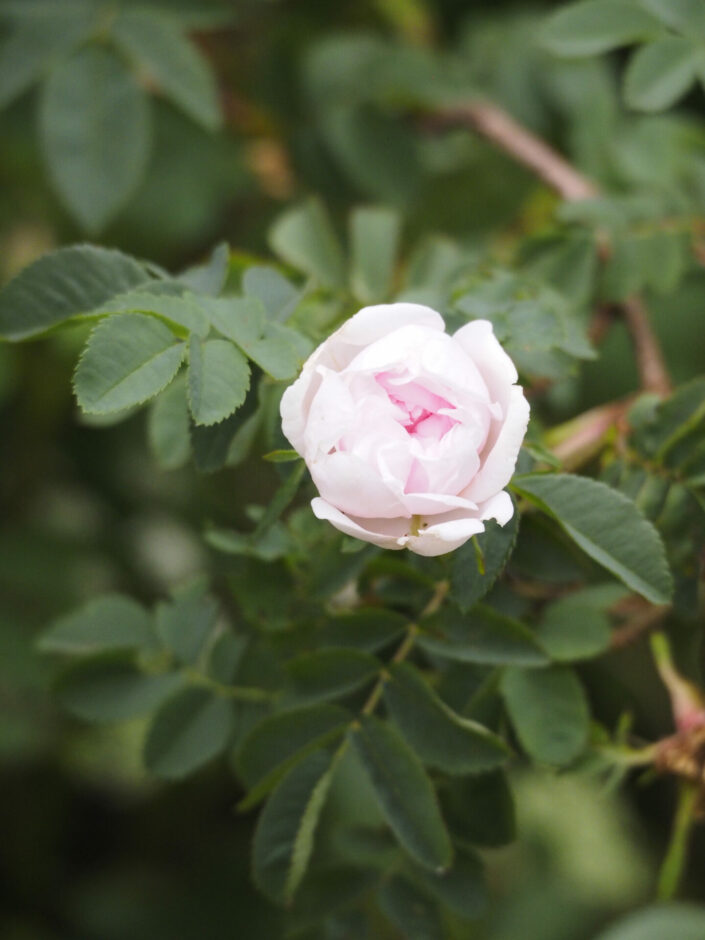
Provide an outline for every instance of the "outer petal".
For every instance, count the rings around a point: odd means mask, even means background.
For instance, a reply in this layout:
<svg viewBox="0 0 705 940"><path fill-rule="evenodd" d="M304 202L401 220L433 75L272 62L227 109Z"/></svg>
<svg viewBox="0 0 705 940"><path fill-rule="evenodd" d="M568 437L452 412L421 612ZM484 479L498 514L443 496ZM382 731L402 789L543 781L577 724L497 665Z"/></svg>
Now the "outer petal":
<svg viewBox="0 0 705 940"><path fill-rule="evenodd" d="M410 518L411 514L397 497L385 479L370 465L353 453L335 452L311 463L309 467L314 482L319 492L324 499L344 512L354 514L356 518L382 518L387 519L401 517Z"/></svg>
<svg viewBox="0 0 705 940"><path fill-rule="evenodd" d="M448 553L463 545L469 538L484 531L484 523L474 515L464 515L453 518L458 513L452 513L445 517L445 520L423 529L418 536L409 535L403 541L410 550L420 555L432 557Z"/></svg>
<svg viewBox="0 0 705 940"><path fill-rule="evenodd" d="M304 365L300 376L283 394L280 409L283 433L297 452L303 453L304 435L310 404L322 381L316 367L324 366L334 371L342 371L363 348L391 332L408 325L416 325L441 332L446 328L441 315L425 305L409 303L397 303L365 307L348 320L313 352Z"/></svg>
<svg viewBox="0 0 705 940"><path fill-rule="evenodd" d="M514 505L507 491L503 490L491 498L478 508L478 515L482 520L495 519L500 526L504 526L514 516Z"/></svg>
<svg viewBox="0 0 705 940"><path fill-rule="evenodd" d="M316 518L328 521L339 530L358 539L389 549L398 550L405 546L399 542L408 529L409 520L355 519L345 514L320 497L315 497L310 504Z"/></svg>
<svg viewBox="0 0 705 940"><path fill-rule="evenodd" d="M475 320L462 327L453 335L453 339L458 342L464 351L474 363L485 381L492 400L505 404L508 388L517 382L518 376L515 366L494 335L492 324L486 320Z"/></svg>
<svg viewBox="0 0 705 940"><path fill-rule="evenodd" d="M508 483L513 475L519 451L528 425L530 408L520 386L510 386L505 418L503 423L495 440L489 444L490 449L484 454L481 469L460 495L479 504L500 492Z"/></svg>

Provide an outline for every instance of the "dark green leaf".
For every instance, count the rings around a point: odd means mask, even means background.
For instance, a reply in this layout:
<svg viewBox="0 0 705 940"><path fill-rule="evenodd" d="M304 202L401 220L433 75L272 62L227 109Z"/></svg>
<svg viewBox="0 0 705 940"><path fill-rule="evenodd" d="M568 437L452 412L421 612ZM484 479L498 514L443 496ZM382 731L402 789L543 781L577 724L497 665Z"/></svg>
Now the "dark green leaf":
<svg viewBox="0 0 705 940"><path fill-rule="evenodd" d="M155 640L150 617L143 607L131 598L117 594L106 594L89 602L83 607L58 619L39 637L38 648L43 652L77 655L86 655L121 650L137 649L150 646Z"/></svg>
<svg viewBox="0 0 705 940"><path fill-rule="evenodd" d="M515 478L515 488L559 522L568 535L592 558L613 573L629 587L655 604L668 604L672 590L672 580L665 556L664 548L658 533L631 500L604 484L588 478L565 474L533 474Z"/></svg>
<svg viewBox="0 0 705 940"><path fill-rule="evenodd" d="M312 652L302 654L287 662L287 672L291 680L293 697L298 702L312 702L344 696L370 682L380 671L380 664L375 657L356 649L319 649Z"/></svg>
<svg viewBox="0 0 705 940"><path fill-rule="evenodd" d="M77 315L90 312L113 296L150 280L150 276L144 267L134 259L117 251L86 245L79 245L60 249L43 256L26 268L4 287L0 295L0 336L9 340L21 340L37 335Z"/></svg>
<svg viewBox="0 0 705 940"><path fill-rule="evenodd" d="M298 708L268 716L253 728L244 741L237 758L237 768L245 783L251 791L241 805L243 809L252 806L271 790L289 769L313 751L329 744L344 732L350 721L351 716L344 708L330 704L320 704Z"/></svg>
<svg viewBox="0 0 705 940"><path fill-rule="evenodd" d="M72 714L87 721L96 722L114 722L127 720L152 711L179 688L183 682L182 677L174 673L155 675L144 674L130 663L120 661L96 659L76 667L63 674L57 685L56 692L58 701Z"/></svg>
<svg viewBox="0 0 705 940"><path fill-rule="evenodd" d="M589 719L589 708L583 689L575 673L566 667L554 666L545 669L525 670L514 668L508 669L502 677L501 688L509 715L523 747L535 760L548 764L560 765L570 763L583 751L587 742Z"/></svg>
<svg viewBox="0 0 705 940"><path fill-rule="evenodd" d="M332 780L335 764L330 753L318 750L311 754L289 772L276 789L260 816L254 839L253 852L253 871L256 884L271 900L281 904L291 901L306 871L313 848L316 827Z"/></svg>
<svg viewBox="0 0 705 940"><path fill-rule="evenodd" d="M422 676L413 666L404 663L392 665L389 679L384 686L384 700L393 720L423 762L451 774L471 774L491 770L502 764L508 756L508 749L502 740L478 723L461 717L451 710L432 690Z"/></svg>
<svg viewBox="0 0 705 940"><path fill-rule="evenodd" d="M435 655L462 662L503 665L541 666L547 662L547 656L532 632L520 622L504 615L487 606L478 604L467 615L448 609L424 621L424 633L417 639L420 646Z"/></svg>
<svg viewBox="0 0 705 940"><path fill-rule="evenodd" d="M468 850L457 851L452 868L439 875L418 868L416 874L426 888L447 907L462 918L475 919L481 916L487 905L487 892L482 861L478 856Z"/></svg>
<svg viewBox="0 0 705 940"><path fill-rule="evenodd" d="M485 774L455 780L449 790L443 792L443 808L454 839L466 844L493 847L503 846L516 838L516 827L514 803L505 774L501 770Z"/></svg>
<svg viewBox="0 0 705 940"><path fill-rule="evenodd" d="M451 596L462 611L468 611L489 591L507 563L516 542L519 523L519 515L516 509L512 518L505 526L499 526L493 519L485 522L485 531L472 539L453 553L451 573Z"/></svg>
<svg viewBox="0 0 705 940"><path fill-rule="evenodd" d="M79 406L86 412L101 414L118 411L140 404L160 392L176 375L185 353L185 344L176 341L171 331L158 320L142 314L119 314L101 321L92 332L75 372L74 387Z"/></svg>
<svg viewBox="0 0 705 940"><path fill-rule="evenodd" d="M167 779L177 779L187 775L214 758L226 748L234 723L233 703L228 699L215 695L207 689L187 688L178 692L163 705L154 717L145 742L144 755L145 765L150 772Z"/></svg>
<svg viewBox="0 0 705 940"><path fill-rule="evenodd" d="M418 759L392 727L373 717L365 717L351 735L357 753L375 791L381 810L400 843L411 856L424 867L437 872L445 871L452 863L453 851L449 836L440 812L434 790Z"/></svg>
<svg viewBox="0 0 705 940"><path fill-rule="evenodd" d="M138 185L146 166L150 143L150 118L146 95L120 58L107 47L90 44L53 70L44 88L40 109L40 128L44 152L51 178L66 206L84 228L94 232L100 230L122 207Z"/></svg>
<svg viewBox="0 0 705 940"><path fill-rule="evenodd" d="M111 34L119 46L140 65L163 93L190 117L208 130L215 130L220 126L221 117L216 80L209 63L174 24L172 18L156 10L127 10L119 10L111 28Z"/></svg>
<svg viewBox="0 0 705 940"><path fill-rule="evenodd" d="M214 425L206 426L198 426L192 423L190 427L191 443L196 469L203 473L210 473L221 469L225 466L228 459L230 450L240 430L246 423L248 419L243 420L239 413L235 413L224 420Z"/></svg>
<svg viewBox="0 0 705 940"><path fill-rule="evenodd" d="M295 497L306 470L306 466L302 461L293 468L272 498L268 506L260 519L252 536L253 540L260 540L272 525L276 522Z"/></svg>
<svg viewBox="0 0 705 940"><path fill-rule="evenodd" d="M437 903L408 878L400 874L395 874L383 882L379 891L379 902L382 910L397 929L401 931L405 940L443 940L445 935L440 912Z"/></svg>
<svg viewBox="0 0 705 940"><path fill-rule="evenodd" d="M359 649L373 653L387 646L404 632L408 625L408 618L394 611L381 608L360 608L348 613L343 613L329 620L325 625L323 638L326 646L340 646Z"/></svg>

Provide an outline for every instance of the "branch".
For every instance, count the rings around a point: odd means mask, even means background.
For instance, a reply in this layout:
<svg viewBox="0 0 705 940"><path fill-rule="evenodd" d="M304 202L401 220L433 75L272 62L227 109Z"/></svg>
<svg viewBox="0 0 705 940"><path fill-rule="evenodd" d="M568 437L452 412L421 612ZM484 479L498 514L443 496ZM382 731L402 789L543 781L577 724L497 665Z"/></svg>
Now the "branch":
<svg viewBox="0 0 705 940"><path fill-rule="evenodd" d="M576 201L600 195L600 188L542 140L517 122L498 106L482 101L476 101L443 111L433 116L432 123L442 126L463 126L468 127L495 144L500 149L540 178L566 201ZM633 342L642 389L664 396L670 392L671 385L659 344L652 330L644 304L638 297L634 296L616 305L626 324ZM598 251L603 262L609 258L611 248L603 233L598 233Z"/></svg>

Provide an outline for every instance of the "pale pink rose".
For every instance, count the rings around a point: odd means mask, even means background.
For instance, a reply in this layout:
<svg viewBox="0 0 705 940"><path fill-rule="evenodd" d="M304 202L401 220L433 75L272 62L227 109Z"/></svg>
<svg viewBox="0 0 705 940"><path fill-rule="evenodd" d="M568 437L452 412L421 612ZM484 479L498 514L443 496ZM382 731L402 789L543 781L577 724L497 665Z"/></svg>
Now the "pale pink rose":
<svg viewBox="0 0 705 940"><path fill-rule="evenodd" d="M313 513L347 534L389 549L407 548L423 556L446 554L484 530L484 520L494 519L502 526L513 516L513 503L504 488L512 476L528 423L529 407L518 381L515 366L499 344L488 321L476 320L448 336L442 316L428 307L408 302L364 307L316 349L305 364L298 380L286 390L281 403L282 431L307 464L320 495L312 501Z"/></svg>

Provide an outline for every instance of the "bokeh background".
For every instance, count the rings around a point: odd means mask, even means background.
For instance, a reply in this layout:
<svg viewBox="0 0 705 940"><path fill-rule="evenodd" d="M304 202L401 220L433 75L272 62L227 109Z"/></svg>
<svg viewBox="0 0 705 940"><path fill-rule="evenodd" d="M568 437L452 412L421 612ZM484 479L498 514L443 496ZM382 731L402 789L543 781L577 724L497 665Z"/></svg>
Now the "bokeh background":
<svg viewBox="0 0 705 940"><path fill-rule="evenodd" d="M430 234L449 236L471 254L491 242L498 253L543 223L556 200L523 170L468 132L428 133L394 100L384 107L365 101L365 88L350 82L358 42L383 40L393 56L418 47L452 51L467 82L504 106L609 187L627 189L632 179L668 172L686 149L705 155L702 91L693 92L675 116L636 117L623 112L617 85L620 57L561 64L537 47L534 33L553 4L457 0L258 0L215 4L211 23L194 0L195 41L215 69L224 118L221 129L205 131L160 96L152 98L153 136L149 165L129 201L100 232L86 233L72 217L52 187L37 128L38 91L30 90L0 112L0 278L3 282L47 249L90 238L176 269L199 260L221 239L245 255L270 258L266 232L285 206L306 194L320 194L342 229L349 208L362 202L386 203L404 211L406 244ZM200 537L204 520L238 526L247 502L265 502L275 479L274 471L243 467L201 477L191 467L167 473L158 470L147 452L143 412L116 426L99 426L80 416L71 395L71 371L86 331L78 327L23 346L0 345L0 933L3 940L244 940L285 936L280 914L253 891L248 870L253 819L233 810L240 793L225 760L178 785L156 783L141 768L142 723L97 729L67 718L51 700L53 665L35 651L34 636L52 618L104 590L121 590L151 603L187 576L218 566ZM606 792L583 777L517 769L513 775L520 839L508 848L487 853L493 904L471 936L493 940L587 940L612 917L648 901L667 838L673 803L672 782L631 779L620 792ZM671 723L666 697L643 651L624 650L582 670L597 715L611 725L626 705L645 739L668 733ZM705 301L705 274L694 269L675 292L653 299L651 310L676 382L705 371L705 345L692 343ZM597 361L554 389L549 405L557 418L629 391L637 384L626 336L616 327ZM696 833L685 896L705 902L705 837ZM395 936L380 924L378 937ZM186 1L161 6L190 8Z"/></svg>

